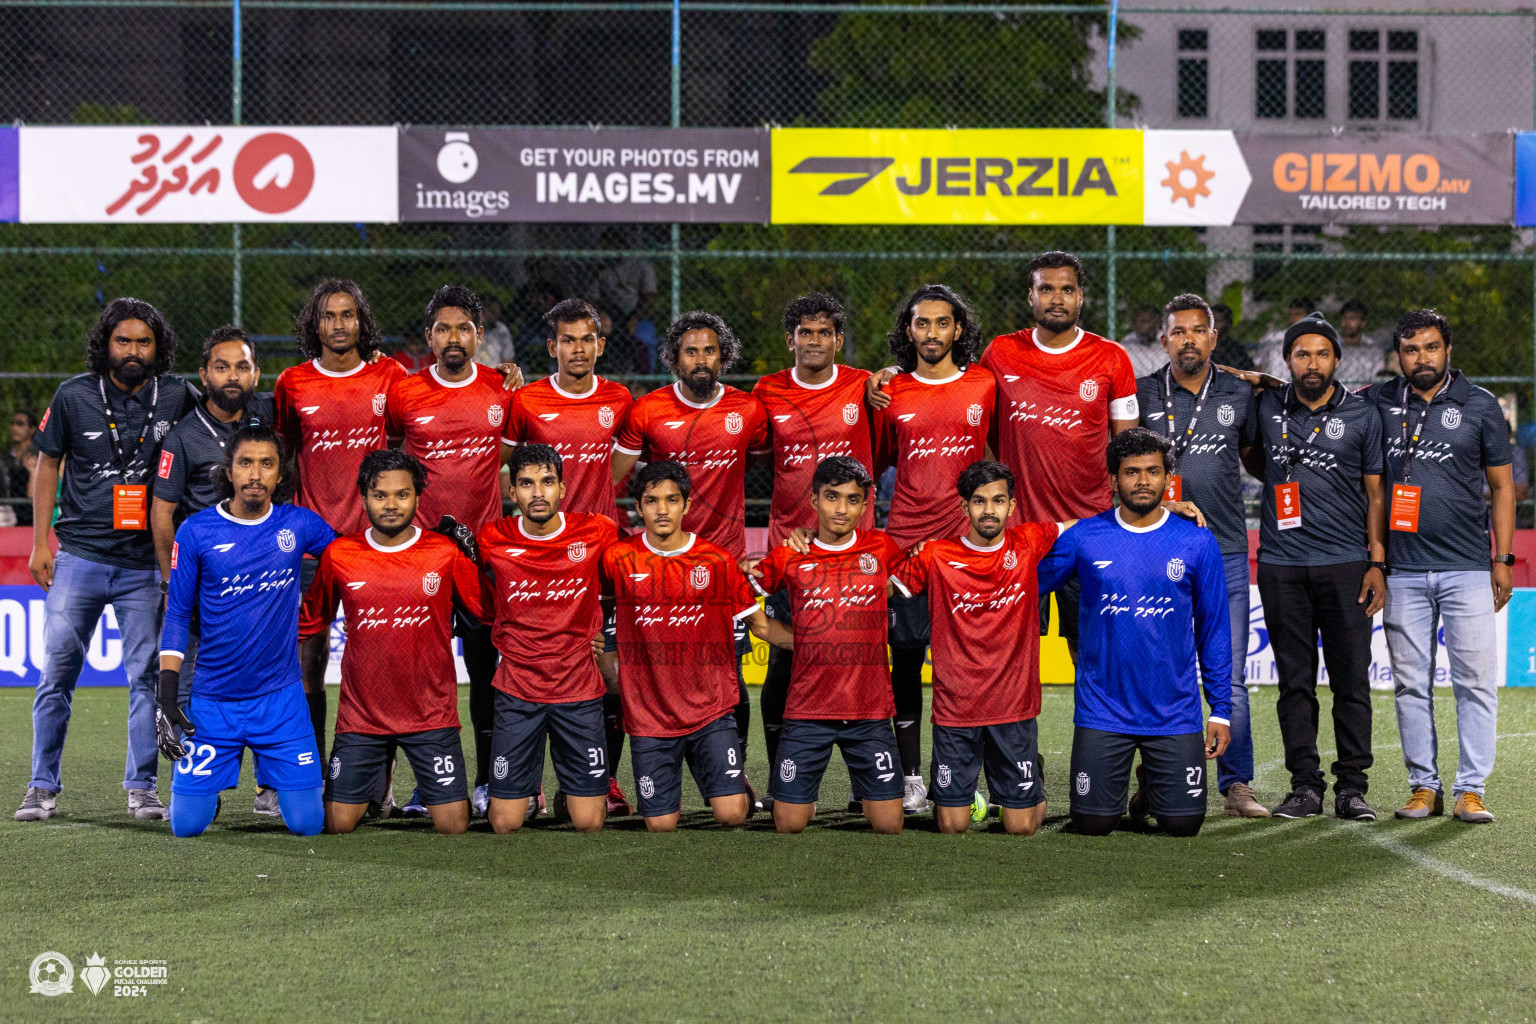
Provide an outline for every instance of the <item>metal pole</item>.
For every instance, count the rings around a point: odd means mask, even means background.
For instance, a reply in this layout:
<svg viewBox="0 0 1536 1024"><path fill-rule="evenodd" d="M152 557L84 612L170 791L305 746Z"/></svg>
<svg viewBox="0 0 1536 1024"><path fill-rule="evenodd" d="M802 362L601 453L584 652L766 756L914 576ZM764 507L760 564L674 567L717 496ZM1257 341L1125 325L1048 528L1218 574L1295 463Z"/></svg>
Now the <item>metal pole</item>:
<svg viewBox="0 0 1536 1024"><path fill-rule="evenodd" d="M233 29L231 115L232 125L242 124L242 64L241 5L240 0L232 0ZM238 327L242 324L243 287L242 278L242 224L236 223L231 226L232 290L231 322Z"/></svg>
<svg viewBox="0 0 1536 1024"><path fill-rule="evenodd" d="M1115 224L1109 224L1106 230L1107 271L1106 276L1106 335L1113 340L1117 334L1117 275L1116 256L1117 228ZM1111 0L1109 13L1106 86L1107 100L1106 120L1108 128L1115 129L1117 120L1116 83L1116 63L1118 0Z"/></svg>
<svg viewBox="0 0 1536 1024"><path fill-rule="evenodd" d="M673 128L679 127L681 122L681 85L680 62L681 28L681 0L673 0L672 7L671 40L671 99L670 122ZM675 320L681 313L680 224L674 221L671 225L670 244L671 248L670 263L670 299L671 319Z"/></svg>

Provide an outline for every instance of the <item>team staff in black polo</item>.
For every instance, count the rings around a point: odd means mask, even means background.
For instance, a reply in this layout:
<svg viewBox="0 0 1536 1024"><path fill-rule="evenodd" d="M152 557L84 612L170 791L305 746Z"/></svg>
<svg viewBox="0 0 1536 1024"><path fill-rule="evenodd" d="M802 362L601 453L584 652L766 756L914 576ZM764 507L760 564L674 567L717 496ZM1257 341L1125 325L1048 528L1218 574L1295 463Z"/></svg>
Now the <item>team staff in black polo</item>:
<svg viewBox="0 0 1536 1024"><path fill-rule="evenodd" d="M1278 714L1292 791L1272 813L1283 818L1307 817L1321 813L1325 786L1317 745L1319 707L1316 696L1319 634L1331 692L1337 759L1332 763L1337 817L1373 821L1376 815L1366 801L1367 773L1372 763L1369 676L1372 617L1385 603L1386 516L1381 418L1372 403L1333 381L1342 352L1338 331L1317 312L1292 323L1283 336L1282 355L1290 371L1292 384L1263 392L1258 399L1260 442L1244 461L1250 471L1264 482L1257 580L1279 678Z"/></svg>
<svg viewBox="0 0 1536 1024"><path fill-rule="evenodd" d="M34 546L29 567L34 580L47 591L44 622L45 663L32 706L34 733L31 779L15 820L42 821L56 814L63 749L74 691L90 639L106 605L114 606L129 689L128 746L124 780L130 814L142 819L164 819L167 811L155 792L158 754L155 723L161 593L148 509L150 478L167 432L199 399L196 391L169 371L175 347L175 333L158 310L142 300L121 297L108 303L87 336L86 372L59 385L35 439L40 454L35 487ZM62 466L63 488L58 500L58 553L55 557L48 542Z"/></svg>
<svg viewBox="0 0 1536 1024"><path fill-rule="evenodd" d="M1452 332L1450 322L1431 308L1406 313L1396 325L1393 341L1403 374L1363 392L1380 413L1386 445L1386 472L1391 489L1387 543L1392 575L1383 619L1393 671L1396 713L1411 796L1397 817L1422 818L1443 813L1443 789L1437 765L1438 742L1432 697L1437 631L1443 626L1449 679L1455 699L1459 752L1453 815L1466 823L1486 823L1494 820L1483 801L1485 782L1494 765L1498 705L1495 614L1511 597L1515 500L1508 427L1496 398L1450 366Z"/></svg>
<svg viewBox="0 0 1536 1024"><path fill-rule="evenodd" d="M1245 674L1249 627L1249 574L1247 529L1241 482L1241 455L1251 449L1257 438L1256 398L1248 381L1211 363L1218 340L1212 310L1201 296L1181 293L1162 309L1160 340L1169 363L1137 380L1141 424L1171 439L1173 468L1167 499L1191 501L1201 510L1222 554L1230 610L1233 672L1232 684L1231 743L1217 760L1218 787L1224 796L1224 813L1229 816L1262 818L1270 814L1251 791L1254 763Z"/></svg>

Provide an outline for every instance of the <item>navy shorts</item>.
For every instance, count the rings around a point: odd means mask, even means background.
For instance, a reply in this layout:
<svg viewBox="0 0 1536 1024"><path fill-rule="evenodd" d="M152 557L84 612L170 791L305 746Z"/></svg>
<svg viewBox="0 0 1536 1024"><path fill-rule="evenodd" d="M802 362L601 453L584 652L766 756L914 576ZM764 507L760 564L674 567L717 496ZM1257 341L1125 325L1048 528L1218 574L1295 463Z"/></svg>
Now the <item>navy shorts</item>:
<svg viewBox="0 0 1536 1024"><path fill-rule="evenodd" d="M777 754L778 764L771 785L773 798L792 804L811 804L817 801L820 784L834 746L840 747L850 778L853 797L859 800L886 800L903 798L903 780L896 754L895 735L889 719L861 720L820 720L786 719L781 731Z"/></svg>
<svg viewBox="0 0 1536 1024"><path fill-rule="evenodd" d="M316 747L305 694L300 683L295 682L279 690L245 700L212 700L192 694L186 711L195 728L195 734L184 739L184 756L175 763L171 792L192 795L214 795L237 786L246 746L252 749L257 785L282 791L298 791L321 788L320 754Z"/></svg>
<svg viewBox="0 0 1536 1024"><path fill-rule="evenodd" d="M1134 753L1139 749L1146 772L1151 813L1158 816L1204 816L1207 803L1205 741L1201 732L1167 736L1135 736L1079 727L1075 728L1071 761L1071 811L1076 814L1096 816L1119 816L1127 811L1129 781Z"/></svg>
<svg viewBox="0 0 1536 1024"><path fill-rule="evenodd" d="M764 599L764 610L767 617L775 620L787 626L792 624L792 607L788 590L781 588Z"/></svg>
<svg viewBox="0 0 1536 1024"><path fill-rule="evenodd" d="M345 804L369 803L381 789L393 761L395 747L404 751L414 773L418 799L428 806L469 800L459 729L441 728L394 736L341 732L334 736L325 793L325 800Z"/></svg>
<svg viewBox="0 0 1536 1024"><path fill-rule="evenodd" d="M747 787L734 714L729 713L684 736L663 738L632 736L630 741L639 812L644 818L669 815L681 811L682 789L681 769L685 759L703 800L746 793Z"/></svg>
<svg viewBox="0 0 1536 1024"><path fill-rule="evenodd" d="M892 594L887 598L888 616L888 641L891 647L910 648L923 648L929 645L931 629L928 596L926 591L907 598L898 592Z"/></svg>
<svg viewBox="0 0 1536 1024"><path fill-rule="evenodd" d="M604 640L603 652L608 653L617 652L616 625L616 612L610 609L604 616L601 629Z"/></svg>
<svg viewBox="0 0 1536 1024"><path fill-rule="evenodd" d="M1040 776L1037 747L1037 719L1032 719L975 727L954 727L934 723L931 763L931 797L936 805L951 807L970 806L977 788L979 773L984 766L991 803L1011 809L1035 807L1045 800L1044 784Z"/></svg>
<svg viewBox="0 0 1536 1024"><path fill-rule="evenodd" d="M1079 603L1081 595L1081 583L1077 576L1073 576L1062 584L1055 592L1057 600L1059 623L1059 635L1075 645L1079 637ZM1049 610L1050 594L1040 594L1039 617L1040 636L1047 636L1049 629Z"/></svg>
<svg viewBox="0 0 1536 1024"><path fill-rule="evenodd" d="M744 617L733 620L733 634L734 648L737 659L737 671L739 678L741 673L740 662L741 657L751 653L752 649L751 636Z"/></svg>
<svg viewBox="0 0 1536 1024"><path fill-rule="evenodd" d="M563 703L540 703L524 701L498 689L495 693L495 708L491 747L492 765L489 796L499 799L523 799L538 796L543 779L545 741L547 736L556 777L561 791L568 796L585 797L606 795L609 785L602 699Z"/></svg>

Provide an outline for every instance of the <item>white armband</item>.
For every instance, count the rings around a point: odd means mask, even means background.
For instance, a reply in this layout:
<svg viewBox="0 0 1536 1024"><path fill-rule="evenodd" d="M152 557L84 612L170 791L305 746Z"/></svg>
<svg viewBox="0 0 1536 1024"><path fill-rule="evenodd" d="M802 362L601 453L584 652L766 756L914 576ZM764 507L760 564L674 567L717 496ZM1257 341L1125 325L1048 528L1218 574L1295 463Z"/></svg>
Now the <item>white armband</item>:
<svg viewBox="0 0 1536 1024"><path fill-rule="evenodd" d="M1114 400L1110 403L1110 417L1114 420L1135 420L1139 418L1139 403L1136 395L1132 394L1122 399Z"/></svg>

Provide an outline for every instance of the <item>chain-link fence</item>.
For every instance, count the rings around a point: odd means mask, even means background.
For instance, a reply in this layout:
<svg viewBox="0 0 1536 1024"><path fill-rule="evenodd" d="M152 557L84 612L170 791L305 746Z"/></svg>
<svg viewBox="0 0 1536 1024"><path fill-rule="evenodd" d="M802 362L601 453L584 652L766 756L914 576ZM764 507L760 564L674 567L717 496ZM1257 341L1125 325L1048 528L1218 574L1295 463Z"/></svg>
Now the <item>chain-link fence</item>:
<svg viewBox="0 0 1536 1024"><path fill-rule="evenodd" d="M0 118L36 124L161 123L694 126L810 125L880 127L1193 127L1265 132L1530 130L1536 86L1536 16L1529 12L1207 11L1197 7L1120 7L1112 51L1107 5L750 3L449 3L271 0L243 3L92 0L0 0ZM915 285L940 279L960 287L999 332L1030 323L1023 263L1044 247L1083 253L1092 276L1085 326L1120 338L1142 329L1142 310L1190 289L1231 310L1230 359L1268 360L1264 337L1285 324L1293 301L1362 321L1363 344L1376 344L1403 309L1434 304L1454 320L1458 365L1514 401L1525 421L1533 408L1536 248L1530 233L1507 227L1345 228L1279 224L1231 228L469 224L463 225L269 225L223 226L0 226L0 302L11 328L0 334L0 411L43 408L60 374L80 369L84 332L106 298L134 293L164 308L184 339L177 367L192 370L196 338L232 319L263 337L266 379L296 359L289 320L318 278L342 274L360 281L388 335L416 333L427 296L445 280L462 280L498 302L525 370L545 372L541 311L569 294L592 298L614 321L602 372L644 388L655 384L654 339L677 308L706 307L722 313L745 342L737 384L787 364L779 316L786 300L813 288L837 295L849 309L849 361L881 366L894 303ZM767 478L753 478L753 516L762 515Z"/></svg>

